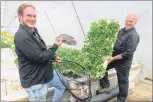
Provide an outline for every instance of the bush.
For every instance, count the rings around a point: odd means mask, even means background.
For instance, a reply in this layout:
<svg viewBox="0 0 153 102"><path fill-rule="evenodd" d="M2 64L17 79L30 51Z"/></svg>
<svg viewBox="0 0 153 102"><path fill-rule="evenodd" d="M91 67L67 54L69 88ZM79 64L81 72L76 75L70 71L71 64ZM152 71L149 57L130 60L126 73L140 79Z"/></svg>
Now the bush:
<svg viewBox="0 0 153 102"><path fill-rule="evenodd" d="M85 58L82 52L79 50L68 48L63 48L61 47L57 50L56 55L62 57L63 60L66 60L76 62L83 66L85 66L84 63L85 59L83 58ZM81 67L77 66L76 64L68 63L62 63L58 65L60 65L60 69L64 74L73 73L71 74L76 75L77 74L78 75L82 75L83 74L82 71Z"/></svg>
<svg viewBox="0 0 153 102"><path fill-rule="evenodd" d="M80 64L85 67L88 71L87 73L90 74L91 78L96 79L103 77L107 63L106 58L107 56L111 56L113 48L113 44L115 43L116 37L118 33L119 29L119 23L108 20L106 20L102 19L97 22L92 23L86 41L85 39L85 44L81 51L73 49L67 48L59 48L57 52L57 55L61 56L64 60L65 59L71 60ZM76 68L73 68L72 66L68 68L63 65L61 68L62 71L66 73L71 72L75 73L76 74L81 73L81 70Z"/></svg>
<svg viewBox="0 0 153 102"><path fill-rule="evenodd" d="M87 63L85 64L88 68L90 71L91 78L92 77L97 79L98 78L104 77L103 76L105 72L105 69L107 65L107 61L106 59L107 57L112 55L113 47L114 42L115 44L117 33L118 35L119 27L119 23L110 20L106 20L102 19L98 21L91 24L90 30L88 34L87 39L85 41L85 45L82 50L86 55Z"/></svg>

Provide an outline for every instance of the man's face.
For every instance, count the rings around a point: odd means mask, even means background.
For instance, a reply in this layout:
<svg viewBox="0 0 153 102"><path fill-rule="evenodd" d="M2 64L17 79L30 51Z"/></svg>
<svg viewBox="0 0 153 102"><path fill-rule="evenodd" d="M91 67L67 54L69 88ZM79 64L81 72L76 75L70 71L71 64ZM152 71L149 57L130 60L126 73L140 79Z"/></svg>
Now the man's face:
<svg viewBox="0 0 153 102"><path fill-rule="evenodd" d="M20 22L25 25L31 28L34 28L36 24L36 10L32 7L28 7L23 10L23 15L19 15Z"/></svg>
<svg viewBox="0 0 153 102"><path fill-rule="evenodd" d="M132 28L136 25L137 21L136 17L131 15L129 15L128 17L127 15L125 22L125 26L126 30L128 30Z"/></svg>

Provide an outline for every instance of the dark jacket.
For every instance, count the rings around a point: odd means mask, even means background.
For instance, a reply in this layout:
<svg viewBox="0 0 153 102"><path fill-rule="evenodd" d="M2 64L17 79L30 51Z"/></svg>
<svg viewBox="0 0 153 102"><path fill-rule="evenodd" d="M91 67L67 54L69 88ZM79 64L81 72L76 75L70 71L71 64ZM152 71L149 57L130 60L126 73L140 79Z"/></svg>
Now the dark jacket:
<svg viewBox="0 0 153 102"><path fill-rule="evenodd" d="M112 56L115 56L121 54L122 59L116 60L112 62L114 63L116 67L125 67L130 68L130 66L131 66L134 53L136 50L137 46L139 42L139 35L137 33L135 28L132 28L126 31L125 32L125 28L122 28L119 33L117 37L117 39L114 46L113 51L114 49Z"/></svg>
<svg viewBox="0 0 153 102"><path fill-rule="evenodd" d="M139 36L136 31L135 28L132 28L126 31L125 32L125 28L121 29L117 37L117 40L114 46L114 49L113 56L115 56L119 54L121 54L122 58L125 59L132 59L135 51L136 51L137 46L139 42Z"/></svg>
<svg viewBox="0 0 153 102"><path fill-rule="evenodd" d="M34 85L38 84L42 84L46 83L52 79L53 77L53 69L51 64L50 59L55 60L55 53L58 48L58 47L55 43L51 48L47 49L45 43L40 36L37 29L35 28L33 32L29 27L28 27L24 25L20 24L20 26L17 32L16 33L14 38L16 39L14 40L15 46L15 51L18 57L19 69L19 73L21 84L23 88L28 88ZM37 38L35 34L37 34L38 37Z"/></svg>

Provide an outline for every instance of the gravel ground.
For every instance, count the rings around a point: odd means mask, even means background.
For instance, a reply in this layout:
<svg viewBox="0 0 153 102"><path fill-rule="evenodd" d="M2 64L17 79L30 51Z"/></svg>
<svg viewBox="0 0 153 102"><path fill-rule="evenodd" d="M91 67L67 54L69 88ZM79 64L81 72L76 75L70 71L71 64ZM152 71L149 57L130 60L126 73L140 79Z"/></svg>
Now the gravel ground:
<svg viewBox="0 0 153 102"><path fill-rule="evenodd" d="M152 98L152 81L146 81L145 79L145 81L138 83L137 84L129 93L129 97L128 95L127 101L131 101L134 102L138 101L141 102L139 101L144 102L149 102L147 101L152 102L153 101Z"/></svg>

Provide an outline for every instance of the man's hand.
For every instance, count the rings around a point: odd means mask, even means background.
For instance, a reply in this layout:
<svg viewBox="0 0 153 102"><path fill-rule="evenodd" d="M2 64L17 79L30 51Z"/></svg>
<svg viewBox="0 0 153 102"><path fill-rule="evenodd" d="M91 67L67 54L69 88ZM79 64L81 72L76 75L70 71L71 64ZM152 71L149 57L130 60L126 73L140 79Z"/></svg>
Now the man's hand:
<svg viewBox="0 0 153 102"><path fill-rule="evenodd" d="M120 53L119 55L117 55L113 57L108 58L107 61L108 59L108 64L112 62L113 61L117 60L122 59L122 57Z"/></svg>
<svg viewBox="0 0 153 102"><path fill-rule="evenodd" d="M62 62L62 61L61 57L57 56L56 59L57 64L58 63Z"/></svg>
<svg viewBox="0 0 153 102"><path fill-rule="evenodd" d="M62 39L61 38L57 38L55 43L59 46L61 46L62 42Z"/></svg>
<svg viewBox="0 0 153 102"><path fill-rule="evenodd" d="M108 64L112 62L113 60L114 62L114 57L111 57L106 60L108 60Z"/></svg>

